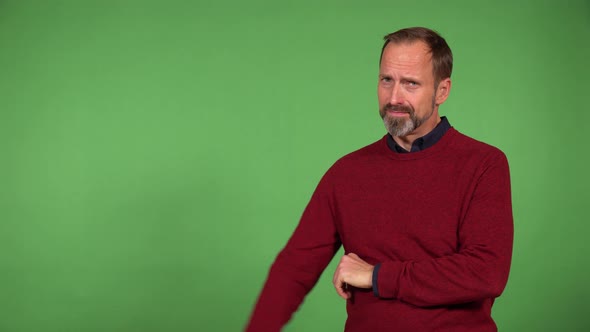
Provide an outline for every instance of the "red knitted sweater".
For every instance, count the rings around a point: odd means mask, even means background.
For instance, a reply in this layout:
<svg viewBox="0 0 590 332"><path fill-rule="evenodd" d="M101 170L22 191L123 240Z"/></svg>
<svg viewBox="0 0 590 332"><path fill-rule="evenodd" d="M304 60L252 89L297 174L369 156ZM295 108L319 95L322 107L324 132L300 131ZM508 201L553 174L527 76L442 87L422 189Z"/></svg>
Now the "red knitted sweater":
<svg viewBox="0 0 590 332"><path fill-rule="evenodd" d="M355 253L370 264L381 264L375 279L377 295L371 289L352 289L353 297L347 301L348 317L345 330L350 332L407 331L415 332L426 331L497 331L491 316L491 308L495 298L501 294L507 281L512 253L513 228L508 164L504 154L498 149L470 138L451 128L435 145L422 151L405 154L396 153L387 148L386 137L338 160L327 172L318 185L294 233L273 264L246 331L279 331L289 320L342 244L347 253Z"/></svg>

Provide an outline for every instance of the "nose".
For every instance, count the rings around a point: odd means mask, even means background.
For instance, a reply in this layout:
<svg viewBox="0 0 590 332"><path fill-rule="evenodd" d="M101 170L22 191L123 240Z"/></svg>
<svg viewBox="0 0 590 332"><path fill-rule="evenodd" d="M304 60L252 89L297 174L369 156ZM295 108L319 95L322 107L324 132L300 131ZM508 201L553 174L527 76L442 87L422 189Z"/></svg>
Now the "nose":
<svg viewBox="0 0 590 332"><path fill-rule="evenodd" d="M402 92L399 82L398 84L394 84L391 89L390 94L389 103L392 105L398 105L403 104L404 100L403 91Z"/></svg>

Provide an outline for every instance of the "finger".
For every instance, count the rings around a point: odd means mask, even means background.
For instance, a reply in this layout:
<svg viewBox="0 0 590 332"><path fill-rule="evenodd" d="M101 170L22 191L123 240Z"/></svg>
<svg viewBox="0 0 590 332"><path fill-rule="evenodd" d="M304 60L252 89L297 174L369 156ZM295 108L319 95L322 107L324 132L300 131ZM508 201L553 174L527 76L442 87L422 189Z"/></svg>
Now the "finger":
<svg viewBox="0 0 590 332"><path fill-rule="evenodd" d="M350 294L349 295L349 291L345 290L345 283L341 283L337 288L336 286L336 290L338 294L341 298L345 299L345 300L349 298Z"/></svg>
<svg viewBox="0 0 590 332"><path fill-rule="evenodd" d="M345 285L346 285L343 280L342 280L339 276L334 284L336 291L340 297L341 297L344 299L348 299L349 297L349 292L345 290Z"/></svg>
<svg viewBox="0 0 590 332"><path fill-rule="evenodd" d="M344 295L342 288L342 283L340 275L340 270L341 269L337 268L334 275L333 282L335 289L339 296L343 297Z"/></svg>
<svg viewBox="0 0 590 332"><path fill-rule="evenodd" d="M332 282L335 286L337 283L337 281L339 277L340 271L341 270L340 263L335 270Z"/></svg>
<svg viewBox="0 0 590 332"><path fill-rule="evenodd" d="M346 299L349 299L351 296L350 285L348 283L344 283L343 288L343 290L346 296Z"/></svg>
<svg viewBox="0 0 590 332"><path fill-rule="evenodd" d="M332 281L334 285L336 285L342 269L343 261L347 258L345 254L344 256L342 256L339 263L334 272L333 281Z"/></svg>

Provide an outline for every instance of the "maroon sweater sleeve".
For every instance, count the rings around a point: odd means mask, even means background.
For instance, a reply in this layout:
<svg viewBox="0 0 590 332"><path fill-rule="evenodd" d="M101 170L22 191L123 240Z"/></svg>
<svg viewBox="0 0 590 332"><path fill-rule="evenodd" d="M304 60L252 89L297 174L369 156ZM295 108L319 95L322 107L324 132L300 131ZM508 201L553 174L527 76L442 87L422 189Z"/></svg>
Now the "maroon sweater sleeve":
<svg viewBox="0 0 590 332"><path fill-rule="evenodd" d="M459 245L457 252L443 257L412 261L383 261L376 276L378 297L396 299L418 306L432 306L456 304L498 297L506 285L511 261L513 234L513 225L508 164L504 155L499 151L483 163L478 180L474 182L472 194L465 198L467 209L460 222L458 231Z"/></svg>
<svg viewBox="0 0 590 332"><path fill-rule="evenodd" d="M333 219L334 211L330 185L327 180L328 173L320 182L306 208L296 229L283 250L279 253L271 267L268 277L247 326L246 331L262 332L267 331L279 331L289 320L301 303L308 292L313 288L321 274L341 245Z"/></svg>

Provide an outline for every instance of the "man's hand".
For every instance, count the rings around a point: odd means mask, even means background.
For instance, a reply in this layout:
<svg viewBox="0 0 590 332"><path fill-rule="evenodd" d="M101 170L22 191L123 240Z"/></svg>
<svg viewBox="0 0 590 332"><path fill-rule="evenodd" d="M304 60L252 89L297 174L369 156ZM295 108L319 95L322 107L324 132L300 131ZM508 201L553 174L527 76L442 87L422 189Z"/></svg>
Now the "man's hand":
<svg viewBox="0 0 590 332"><path fill-rule="evenodd" d="M348 285L360 288L372 288L372 277L374 266L369 264L353 253L348 254L343 256L335 271L333 282L337 292L342 298L346 299L350 298L351 294L346 288Z"/></svg>

